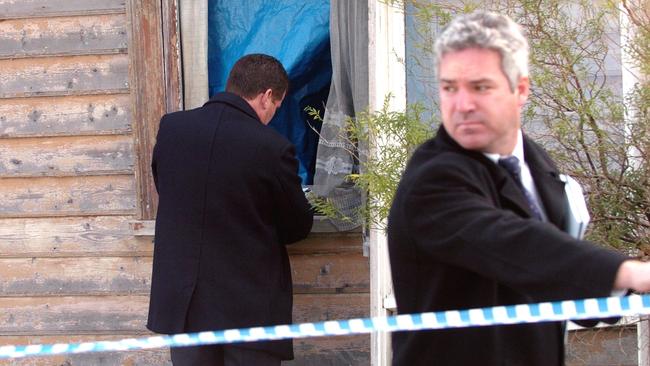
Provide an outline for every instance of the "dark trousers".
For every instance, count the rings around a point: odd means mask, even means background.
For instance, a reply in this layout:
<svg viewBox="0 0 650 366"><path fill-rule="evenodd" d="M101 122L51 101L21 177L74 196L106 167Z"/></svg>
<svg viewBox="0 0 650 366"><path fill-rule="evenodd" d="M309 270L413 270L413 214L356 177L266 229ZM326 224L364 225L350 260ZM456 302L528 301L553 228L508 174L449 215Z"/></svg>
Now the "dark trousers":
<svg viewBox="0 0 650 366"><path fill-rule="evenodd" d="M278 366L282 363L280 359L266 352L250 349L227 345L213 345L209 346L179 347L170 349L173 366Z"/></svg>

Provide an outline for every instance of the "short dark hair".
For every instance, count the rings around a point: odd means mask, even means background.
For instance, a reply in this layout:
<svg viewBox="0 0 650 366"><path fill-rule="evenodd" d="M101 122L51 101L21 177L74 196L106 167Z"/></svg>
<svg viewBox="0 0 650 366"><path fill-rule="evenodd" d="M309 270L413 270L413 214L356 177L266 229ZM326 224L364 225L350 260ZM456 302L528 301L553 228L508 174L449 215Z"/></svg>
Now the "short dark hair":
<svg viewBox="0 0 650 366"><path fill-rule="evenodd" d="M264 54L250 54L244 56L238 60L230 71L226 85L226 91L236 94L246 99L253 99L259 94L271 89L275 100L281 99L289 87L289 79L286 71L281 63L274 57Z"/></svg>

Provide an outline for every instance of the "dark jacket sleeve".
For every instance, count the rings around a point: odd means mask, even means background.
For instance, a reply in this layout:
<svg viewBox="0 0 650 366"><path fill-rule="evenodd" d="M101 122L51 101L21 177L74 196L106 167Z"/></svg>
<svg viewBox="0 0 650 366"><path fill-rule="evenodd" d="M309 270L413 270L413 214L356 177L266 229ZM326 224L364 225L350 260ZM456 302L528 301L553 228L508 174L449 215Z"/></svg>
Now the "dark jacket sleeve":
<svg viewBox="0 0 650 366"><path fill-rule="evenodd" d="M408 189L403 206L404 221L420 252L436 260L476 272L485 277L493 279L523 293L529 294L537 301L548 301L571 298L608 296L612 289L615 276L620 265L626 258L621 254L595 245L586 241L576 240L549 223L524 218L507 209L500 208L501 203L494 200L499 194L490 191L489 176L474 168L466 169L461 162L440 159L437 163L419 169L419 176Z"/></svg>
<svg viewBox="0 0 650 366"><path fill-rule="evenodd" d="M289 244L305 238L309 233L313 224L313 210L311 206L308 202L302 189L300 178L297 173L298 169L298 162L295 156L295 149L292 145L288 145L283 151L280 157L280 161L277 166L276 177L280 191L276 197L273 197L277 210L276 225L280 242L284 244Z"/></svg>

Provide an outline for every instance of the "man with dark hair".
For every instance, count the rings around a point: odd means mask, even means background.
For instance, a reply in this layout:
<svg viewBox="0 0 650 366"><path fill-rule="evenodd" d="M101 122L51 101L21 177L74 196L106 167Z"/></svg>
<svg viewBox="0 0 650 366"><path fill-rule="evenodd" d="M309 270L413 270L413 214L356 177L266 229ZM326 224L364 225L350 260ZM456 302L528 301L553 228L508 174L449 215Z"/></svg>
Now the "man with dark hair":
<svg viewBox="0 0 650 366"><path fill-rule="evenodd" d="M288 76L283 66L270 56L260 54L245 56L237 61L230 71L226 85L226 91L238 95L247 100L253 99L258 95L268 89L272 91L277 98L285 94L288 88L289 81Z"/></svg>
<svg viewBox="0 0 650 366"><path fill-rule="evenodd" d="M528 44L518 25L506 16L479 11L454 19L439 36L435 44L442 125L434 138L426 142L415 151L407 166L394 199L388 221L388 240L391 266L398 313L412 313L477 308L547 301L607 296L627 289L650 291L650 264L628 259L624 255L573 237L565 232L566 216L564 184L554 163L542 148L521 132L521 110L529 94L528 63ZM564 364L563 326L561 322L394 333L393 338L393 366L431 365L484 366L558 366ZM582 324L594 325L596 320Z"/></svg>
<svg viewBox="0 0 650 366"><path fill-rule="evenodd" d="M285 245L302 239L310 232L313 220L312 211L303 193L298 175L294 147L287 139L266 126L280 106L288 88L288 77L281 63L270 55L255 54L241 57L230 72L226 92L218 93L201 108L163 115L153 153L152 172L160 199L156 221L151 295L147 327L152 331L167 334L292 323L292 283L288 257ZM170 349L173 365L280 365L281 359L293 359L292 341L281 341L175 348Z"/></svg>

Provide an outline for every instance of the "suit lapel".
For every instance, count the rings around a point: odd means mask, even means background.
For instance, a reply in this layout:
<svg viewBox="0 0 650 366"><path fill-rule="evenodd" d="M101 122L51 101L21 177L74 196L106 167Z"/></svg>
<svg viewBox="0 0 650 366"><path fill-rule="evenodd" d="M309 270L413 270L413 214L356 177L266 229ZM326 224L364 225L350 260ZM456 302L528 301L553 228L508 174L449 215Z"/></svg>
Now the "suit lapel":
<svg viewBox="0 0 650 366"><path fill-rule="evenodd" d="M523 193L517 185L514 180L506 170L500 167L480 152L465 150L455 142L441 124L436 136L436 140L443 145L462 154L469 156L477 160L490 171L490 173L494 180L499 197L505 207L512 210L518 214L525 217L533 217L533 213L531 212L525 197Z"/></svg>
<svg viewBox="0 0 650 366"><path fill-rule="evenodd" d="M524 152L526 161L530 169L532 177L545 209L548 219L560 229L564 229L565 211L565 201L564 184L559 178L559 173L544 152L538 146L524 136Z"/></svg>
<svg viewBox="0 0 650 366"><path fill-rule="evenodd" d="M533 214L530 209L527 201L523 193L514 180L506 171L490 161L490 162L496 169L497 187L499 187L499 194L509 206L523 215L529 217L533 217Z"/></svg>

